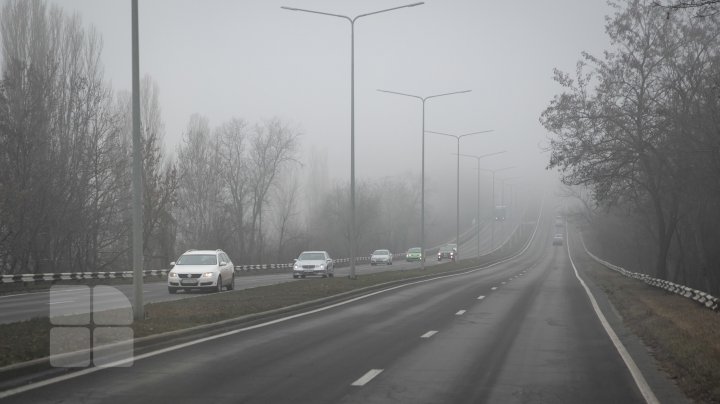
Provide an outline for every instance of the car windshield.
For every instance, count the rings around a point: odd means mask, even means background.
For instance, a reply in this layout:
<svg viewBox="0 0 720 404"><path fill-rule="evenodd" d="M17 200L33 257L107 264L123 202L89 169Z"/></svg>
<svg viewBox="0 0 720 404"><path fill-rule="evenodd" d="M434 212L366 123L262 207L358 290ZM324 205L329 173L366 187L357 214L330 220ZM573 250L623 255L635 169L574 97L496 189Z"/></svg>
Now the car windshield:
<svg viewBox="0 0 720 404"><path fill-rule="evenodd" d="M326 256L322 253L302 253L299 258L299 260L324 260Z"/></svg>
<svg viewBox="0 0 720 404"><path fill-rule="evenodd" d="M443 252L449 252L453 250L453 247L449 245L448 245L441 247L440 251Z"/></svg>
<svg viewBox="0 0 720 404"><path fill-rule="evenodd" d="M387 250L375 250L373 253L373 255L389 255L389 251Z"/></svg>
<svg viewBox="0 0 720 404"><path fill-rule="evenodd" d="M216 255L212 254L195 254L191 255L183 255L177 260L176 265L217 265L217 259Z"/></svg>
<svg viewBox="0 0 720 404"><path fill-rule="evenodd" d="M420 248L412 248L408 250L408 253L419 253L421 252Z"/></svg>

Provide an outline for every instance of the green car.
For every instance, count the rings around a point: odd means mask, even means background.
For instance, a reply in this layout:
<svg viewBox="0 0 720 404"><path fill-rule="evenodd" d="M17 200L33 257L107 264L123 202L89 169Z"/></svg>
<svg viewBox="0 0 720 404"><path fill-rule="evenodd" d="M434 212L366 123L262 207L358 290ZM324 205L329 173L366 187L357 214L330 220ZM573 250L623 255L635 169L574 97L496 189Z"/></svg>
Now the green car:
<svg viewBox="0 0 720 404"><path fill-rule="evenodd" d="M419 247L415 247L409 249L406 254L406 261L410 262L411 261L419 261L423 258L422 255L422 249Z"/></svg>

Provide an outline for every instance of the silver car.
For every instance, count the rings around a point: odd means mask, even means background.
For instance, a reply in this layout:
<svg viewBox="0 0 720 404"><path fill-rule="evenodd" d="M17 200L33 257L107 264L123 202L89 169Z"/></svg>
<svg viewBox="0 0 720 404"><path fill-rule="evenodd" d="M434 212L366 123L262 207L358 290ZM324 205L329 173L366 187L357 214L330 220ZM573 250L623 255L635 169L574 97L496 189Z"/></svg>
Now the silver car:
<svg viewBox="0 0 720 404"><path fill-rule="evenodd" d="M173 294L182 289L188 292L194 289L210 290L220 292L224 286L229 290L234 289L234 265L226 253L221 250L188 250L178 258L176 262L169 263L172 268L168 274L168 289L169 293Z"/></svg>
<svg viewBox="0 0 720 404"><path fill-rule="evenodd" d="M326 251L306 251L301 253L299 257L295 261L293 267L293 278L304 278L308 276L334 277L334 261Z"/></svg>
<svg viewBox="0 0 720 404"><path fill-rule="evenodd" d="M375 250L372 254L370 258L371 265L374 266L380 264L388 265L392 265L393 257L392 253L386 249L381 249L379 250Z"/></svg>

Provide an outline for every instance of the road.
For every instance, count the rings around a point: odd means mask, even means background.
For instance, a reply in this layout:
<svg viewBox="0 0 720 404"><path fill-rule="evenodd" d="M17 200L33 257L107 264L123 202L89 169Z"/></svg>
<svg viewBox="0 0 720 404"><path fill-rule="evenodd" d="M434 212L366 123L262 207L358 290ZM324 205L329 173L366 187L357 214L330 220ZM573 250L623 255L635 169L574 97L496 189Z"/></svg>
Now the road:
<svg viewBox="0 0 720 404"><path fill-rule="evenodd" d="M4 309L0 313L0 324L3 324L50 316L50 306L59 301L66 313L82 311L83 300L77 295L84 293L75 288L59 286L54 289L57 293L51 300L49 291L16 294L0 296L0 303ZM314 279L293 280L289 268L286 274L278 274L274 273L240 276L236 277L235 289L246 289L294 281L311 281ZM196 291L191 293L182 292L173 295L168 294L166 282L150 282L143 285L144 301L148 303L193 298L204 295ZM416 262L407 263L402 259L395 259L392 266L371 266L367 264L356 265L356 274L360 275L390 270L417 268L421 265ZM111 290L108 294L100 295L103 304L113 308L125 307L126 301L120 296L113 295ZM477 238L474 236L460 247L461 257L474 257L477 253ZM515 227L514 221L496 226L496 244L501 243ZM480 235L481 245L481 252L485 253L491 249L491 241L490 226L481 229ZM134 292L133 285L111 285L122 292L132 302ZM349 276L349 267L336 268L336 276ZM439 263L430 256L426 262L427 267ZM95 304L96 309L101 308Z"/></svg>
<svg viewBox="0 0 720 404"><path fill-rule="evenodd" d="M54 402L111 403L143 402L166 403L212 402L217 403L539 403L581 402L585 403L644 402L638 387L597 317L583 288L575 277L565 247L552 247L552 226L547 219L525 254L493 267L432 280L421 281L309 312L249 327L163 351L142 354L130 367L92 368L43 387L33 388L7 398L7 402L49 403Z"/></svg>

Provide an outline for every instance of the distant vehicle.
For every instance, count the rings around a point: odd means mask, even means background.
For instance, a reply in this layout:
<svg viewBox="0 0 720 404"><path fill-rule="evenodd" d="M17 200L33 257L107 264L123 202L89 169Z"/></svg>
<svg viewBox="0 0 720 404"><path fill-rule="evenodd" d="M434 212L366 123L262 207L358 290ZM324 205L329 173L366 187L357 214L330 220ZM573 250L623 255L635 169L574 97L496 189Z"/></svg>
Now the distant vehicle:
<svg viewBox="0 0 720 404"><path fill-rule="evenodd" d="M414 261L419 261L423 259L422 249L419 247L415 247L407 250L406 255L406 260L407 262Z"/></svg>
<svg viewBox="0 0 720 404"><path fill-rule="evenodd" d="M455 260L457 253L456 245L454 244L448 244L446 245L441 247L437 255L437 260L440 261L443 259L449 259L453 261Z"/></svg>
<svg viewBox="0 0 720 404"><path fill-rule="evenodd" d="M392 253L386 249L382 249L380 250L375 250L372 254L370 258L371 266L374 266L378 264L392 265L393 257Z"/></svg>
<svg viewBox="0 0 720 404"><path fill-rule="evenodd" d="M334 277L334 261L326 251L306 251L301 253L299 257L295 261L293 267L293 278L304 278L308 276Z"/></svg>
<svg viewBox="0 0 720 404"><path fill-rule="evenodd" d="M170 294L174 294L180 289L189 292L194 289L210 290L220 292L224 286L229 290L234 290L234 266L227 254L223 250L188 250L178 258L176 262L169 263L172 268L168 274L168 290Z"/></svg>
<svg viewBox="0 0 720 404"><path fill-rule="evenodd" d="M564 225L564 221L562 216L559 215L555 217L555 226L558 227L563 227Z"/></svg>
<svg viewBox="0 0 720 404"><path fill-rule="evenodd" d="M504 205L496 205L495 210L495 220L498 221L504 221L506 217L506 206Z"/></svg>
<svg viewBox="0 0 720 404"><path fill-rule="evenodd" d="M553 238L553 245L556 246L562 246L563 244L564 236L561 234L555 234L555 236Z"/></svg>

